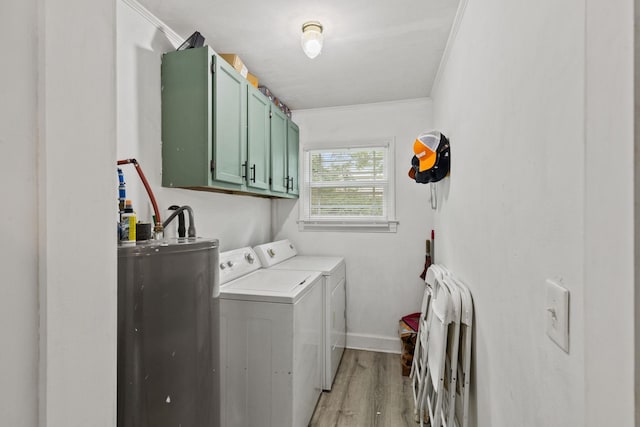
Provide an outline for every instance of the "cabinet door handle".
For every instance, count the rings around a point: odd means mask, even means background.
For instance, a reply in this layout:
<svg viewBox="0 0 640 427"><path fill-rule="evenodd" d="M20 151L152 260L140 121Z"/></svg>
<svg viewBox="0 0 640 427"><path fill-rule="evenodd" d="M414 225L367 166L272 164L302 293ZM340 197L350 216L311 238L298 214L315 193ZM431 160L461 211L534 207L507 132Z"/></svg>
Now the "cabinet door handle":
<svg viewBox="0 0 640 427"><path fill-rule="evenodd" d="M288 176L284 178L285 182L285 186L288 191L289 187L289 176Z"/></svg>
<svg viewBox="0 0 640 427"><path fill-rule="evenodd" d="M247 167L248 165L246 161L243 163L242 164L242 180L247 179Z"/></svg>
<svg viewBox="0 0 640 427"><path fill-rule="evenodd" d="M290 183L290 187L288 183L288 188L286 189L290 190L293 190L294 188L294 179L295 178L291 177L289 179Z"/></svg>
<svg viewBox="0 0 640 427"><path fill-rule="evenodd" d="M256 166L254 163L253 166L250 168L252 173L251 174L251 179L250 177L251 182L255 183L256 181Z"/></svg>

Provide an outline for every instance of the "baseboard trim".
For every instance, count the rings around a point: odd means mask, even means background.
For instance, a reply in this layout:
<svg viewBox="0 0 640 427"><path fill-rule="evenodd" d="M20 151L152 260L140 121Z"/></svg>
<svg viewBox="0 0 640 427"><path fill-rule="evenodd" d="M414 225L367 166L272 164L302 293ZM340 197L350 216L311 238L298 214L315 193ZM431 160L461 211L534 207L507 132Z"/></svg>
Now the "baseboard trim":
<svg viewBox="0 0 640 427"><path fill-rule="evenodd" d="M372 351L388 353L401 354L401 343L399 337L393 337L365 334L347 333L347 348L351 349Z"/></svg>

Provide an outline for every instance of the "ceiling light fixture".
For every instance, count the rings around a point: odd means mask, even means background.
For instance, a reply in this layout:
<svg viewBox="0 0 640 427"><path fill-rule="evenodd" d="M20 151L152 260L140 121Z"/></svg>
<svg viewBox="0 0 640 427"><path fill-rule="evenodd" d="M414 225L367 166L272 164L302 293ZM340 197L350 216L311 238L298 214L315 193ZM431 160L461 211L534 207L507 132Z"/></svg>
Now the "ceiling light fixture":
<svg viewBox="0 0 640 427"><path fill-rule="evenodd" d="M302 24L302 37L301 41L303 50L308 57L312 59L318 56L322 50L323 40L323 28L321 23L316 21L310 21Z"/></svg>

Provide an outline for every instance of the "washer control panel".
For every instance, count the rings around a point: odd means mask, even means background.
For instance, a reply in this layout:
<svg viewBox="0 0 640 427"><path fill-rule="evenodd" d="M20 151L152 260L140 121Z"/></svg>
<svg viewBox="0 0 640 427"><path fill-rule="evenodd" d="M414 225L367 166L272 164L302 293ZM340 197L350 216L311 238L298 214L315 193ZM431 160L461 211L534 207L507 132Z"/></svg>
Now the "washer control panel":
<svg viewBox="0 0 640 427"><path fill-rule="evenodd" d="M264 268L271 267L297 255L298 253L293 244L287 239L260 245L254 248Z"/></svg>
<svg viewBox="0 0 640 427"><path fill-rule="evenodd" d="M219 256L219 261L220 283L221 285L250 273L261 268L262 266L254 250L250 246L229 251L221 252Z"/></svg>

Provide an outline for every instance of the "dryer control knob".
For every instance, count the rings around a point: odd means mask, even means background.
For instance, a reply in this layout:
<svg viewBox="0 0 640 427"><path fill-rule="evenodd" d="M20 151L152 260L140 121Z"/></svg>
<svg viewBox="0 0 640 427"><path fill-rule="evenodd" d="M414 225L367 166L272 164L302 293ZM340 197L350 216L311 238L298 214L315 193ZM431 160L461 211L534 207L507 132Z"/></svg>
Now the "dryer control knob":
<svg viewBox="0 0 640 427"><path fill-rule="evenodd" d="M267 251L268 255L273 258L275 255L275 251L271 248L270 247Z"/></svg>
<svg viewBox="0 0 640 427"><path fill-rule="evenodd" d="M227 264L228 267L233 267L234 265L235 264L231 261L228 261Z"/></svg>
<svg viewBox="0 0 640 427"><path fill-rule="evenodd" d="M225 263L221 263L219 267L220 267L221 270L224 270L226 268L226 264Z"/></svg>
<svg viewBox="0 0 640 427"><path fill-rule="evenodd" d="M245 259L251 264L253 264L255 260L254 256L250 253L246 253L245 255Z"/></svg>

